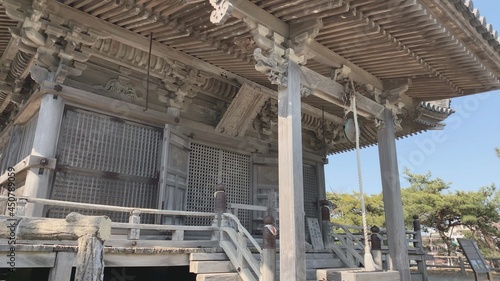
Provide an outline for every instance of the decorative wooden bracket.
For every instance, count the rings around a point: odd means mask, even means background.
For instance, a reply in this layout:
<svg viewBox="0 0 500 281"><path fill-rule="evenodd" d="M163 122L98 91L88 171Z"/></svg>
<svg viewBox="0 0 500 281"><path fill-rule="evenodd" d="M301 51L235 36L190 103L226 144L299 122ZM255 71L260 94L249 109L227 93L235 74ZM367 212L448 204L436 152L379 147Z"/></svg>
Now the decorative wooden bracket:
<svg viewBox="0 0 500 281"><path fill-rule="evenodd" d="M248 126L252 123L271 93L266 93L263 89L254 87L248 84L244 84L240 89L236 96L220 121L215 130L221 133L229 134L230 135L240 137L244 136Z"/></svg>

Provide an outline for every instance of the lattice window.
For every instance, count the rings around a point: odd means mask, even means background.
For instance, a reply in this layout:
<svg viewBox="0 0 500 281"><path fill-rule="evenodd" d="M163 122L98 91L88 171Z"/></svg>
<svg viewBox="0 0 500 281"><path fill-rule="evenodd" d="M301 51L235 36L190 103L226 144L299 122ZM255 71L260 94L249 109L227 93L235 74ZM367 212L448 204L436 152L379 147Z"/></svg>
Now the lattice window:
<svg viewBox="0 0 500 281"><path fill-rule="evenodd" d="M87 169L105 171L136 176L153 178L157 177L157 159L159 151L159 143L161 139L161 131L150 127L128 122L118 121L108 117L76 111L66 111L60 136L59 155L58 164Z"/></svg>
<svg viewBox="0 0 500 281"><path fill-rule="evenodd" d="M67 109L64 116L59 139L58 150L58 169L50 199L87 203L144 208L157 208L158 159L163 130L102 115L74 109ZM49 217L63 217L75 209L61 208L51 208L48 212ZM128 221L128 214L108 212L107 214L114 221L124 222ZM102 214L102 211L90 210L78 210L85 214ZM145 215L141 215L141 222L153 222L153 217Z"/></svg>
<svg viewBox="0 0 500 281"><path fill-rule="evenodd" d="M214 193L217 184L221 182L226 184L227 203L236 203L249 204L250 200L249 191L249 173L250 157L248 156L211 147L199 144L191 143L191 150L189 170L189 182L187 201L187 211L214 212ZM187 223L193 225L211 225L211 219L194 217L188 219ZM241 211L238 215L240 219L245 227L249 227L249 213Z"/></svg>

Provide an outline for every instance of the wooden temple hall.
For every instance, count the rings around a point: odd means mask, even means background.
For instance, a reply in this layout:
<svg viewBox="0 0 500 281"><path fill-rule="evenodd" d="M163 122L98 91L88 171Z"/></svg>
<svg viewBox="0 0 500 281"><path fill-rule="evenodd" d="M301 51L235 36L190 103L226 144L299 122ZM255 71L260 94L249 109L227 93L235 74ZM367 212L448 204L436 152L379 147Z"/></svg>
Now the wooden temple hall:
<svg viewBox="0 0 500 281"><path fill-rule="evenodd" d="M410 248L404 226L395 140L428 130L442 130L450 113L450 98L500 89L500 44L496 32L470 0L71 0L0 0L0 153L1 157L0 280L107 280L208 280L281 281L338 280L348 272L360 280L410 280L410 264L425 258L423 253ZM379 271L369 271L363 255L363 239L339 225L345 231L332 230L325 196L324 169L328 155L355 149L358 136L360 147L378 144L387 224Z"/></svg>

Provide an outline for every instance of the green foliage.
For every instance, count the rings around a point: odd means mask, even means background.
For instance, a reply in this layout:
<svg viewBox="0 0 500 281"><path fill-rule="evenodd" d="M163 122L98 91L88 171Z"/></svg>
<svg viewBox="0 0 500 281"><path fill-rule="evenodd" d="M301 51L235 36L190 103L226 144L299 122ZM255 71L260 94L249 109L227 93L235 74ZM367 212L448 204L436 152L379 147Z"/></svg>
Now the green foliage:
<svg viewBox="0 0 500 281"><path fill-rule="evenodd" d="M500 148L496 148L496 152L498 157L500 158Z"/></svg>
<svg viewBox="0 0 500 281"><path fill-rule="evenodd" d="M438 178L432 180L430 173L423 175L416 175L409 172L405 171L410 186L402 190L402 194L405 213L405 222L410 223L412 214L417 214L420 216L421 224L436 229L441 237L448 247L448 253L451 254L452 247L449 235L451 229L458 226L463 226L469 229L482 241L491 249L495 249L496 245L495 236L499 236L500 232L493 226L500 221L500 199L499 194L494 185L480 188L478 191L466 191L446 192L449 188L449 184Z"/></svg>
<svg viewBox="0 0 500 281"><path fill-rule="evenodd" d="M360 198L360 194L358 193L351 194L343 193L327 193L327 199L334 203L336 206L332 214L334 222L345 225L351 225L362 226L362 216ZM370 227L372 225L383 226L385 221L383 204L382 195L365 195L365 204L367 212L367 223Z"/></svg>
<svg viewBox="0 0 500 281"><path fill-rule="evenodd" d="M494 185L483 187L476 191L449 191L450 184L439 178L432 178L430 173L423 175L413 174L406 170L405 174L410 186L401 190L406 226L412 229L413 215L418 215L422 226L436 230L448 248L448 255L455 248L452 244L451 238L449 236L450 230L460 226L465 227L470 230L470 235L476 239L484 252L488 256L494 256L498 246L496 237L500 237L500 192L496 190ZM327 197L338 207L334 211L332 220L337 223L349 225L362 225L361 208L359 194L328 193ZM382 194L365 196L367 211L368 225L385 226Z"/></svg>

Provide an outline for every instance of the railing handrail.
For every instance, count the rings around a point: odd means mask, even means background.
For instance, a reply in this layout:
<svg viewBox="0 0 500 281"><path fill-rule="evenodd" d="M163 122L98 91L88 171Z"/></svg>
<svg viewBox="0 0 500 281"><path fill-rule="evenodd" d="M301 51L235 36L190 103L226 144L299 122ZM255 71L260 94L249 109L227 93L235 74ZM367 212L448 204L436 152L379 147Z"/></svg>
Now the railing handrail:
<svg viewBox="0 0 500 281"><path fill-rule="evenodd" d="M244 234L245 236L252 244L257 250L261 255L262 253L262 249L258 243L252 236L245 227L244 228L240 221L235 215L228 213L223 213L224 217L230 218L232 220L236 223L237 228L238 232L240 232Z"/></svg>
<svg viewBox="0 0 500 281"><path fill-rule="evenodd" d="M363 227L361 226L345 225L332 222L331 221L331 225L335 227L350 229L354 229L363 231ZM411 230L405 230L405 234L409 234L409 235L417 233L415 231ZM380 233L386 233L386 228L380 228Z"/></svg>
<svg viewBox="0 0 500 281"><path fill-rule="evenodd" d="M72 207L80 209L97 209L105 211L111 211L131 213L133 211L138 211L141 213L161 215L178 216L203 216L212 217L216 215L216 213L200 212L185 211L167 210L162 210L146 208L130 207L115 206L98 204L74 202L39 198L28 197L24 196L19 196L21 197L16 197L16 200L23 199L27 200L28 203L36 203L53 206L64 207ZM8 196L0 195L0 202L8 200Z"/></svg>

